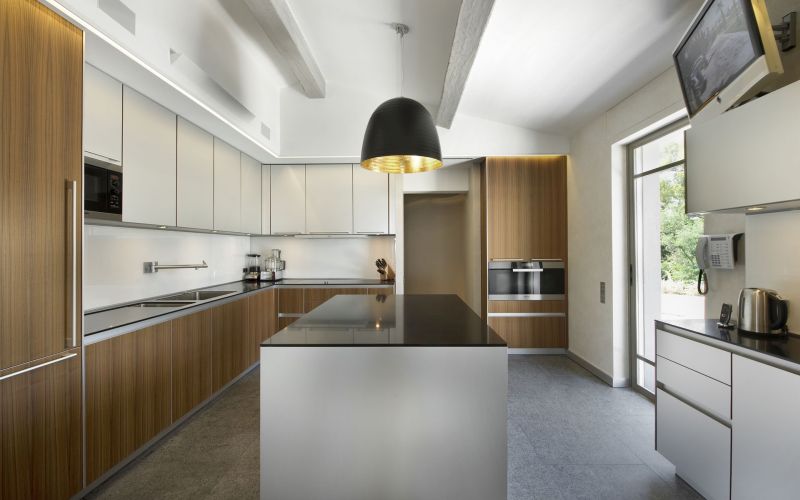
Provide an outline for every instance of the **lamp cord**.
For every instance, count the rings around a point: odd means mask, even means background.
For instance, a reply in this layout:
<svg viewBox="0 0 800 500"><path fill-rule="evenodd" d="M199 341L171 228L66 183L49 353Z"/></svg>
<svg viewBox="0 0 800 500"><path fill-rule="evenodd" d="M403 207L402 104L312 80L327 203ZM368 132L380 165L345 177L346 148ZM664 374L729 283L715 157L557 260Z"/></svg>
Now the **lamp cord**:
<svg viewBox="0 0 800 500"><path fill-rule="evenodd" d="M400 86L399 93L401 97L403 96L404 80L404 67L403 63L404 43L404 37L410 30L408 26L404 24L400 23L392 23L391 25L395 30L399 38L399 67L400 65L399 80L400 80L399 85Z"/></svg>

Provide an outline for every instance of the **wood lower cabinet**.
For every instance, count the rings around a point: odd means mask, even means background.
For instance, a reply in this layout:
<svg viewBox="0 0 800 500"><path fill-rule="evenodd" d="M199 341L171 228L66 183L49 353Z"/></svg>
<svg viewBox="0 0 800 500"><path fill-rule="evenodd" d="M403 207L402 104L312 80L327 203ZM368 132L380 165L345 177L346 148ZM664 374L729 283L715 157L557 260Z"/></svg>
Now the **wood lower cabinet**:
<svg viewBox="0 0 800 500"><path fill-rule="evenodd" d="M172 422L176 421L212 395L212 344L213 310L206 310L173 320L171 340L172 350Z"/></svg>
<svg viewBox="0 0 800 500"><path fill-rule="evenodd" d="M248 299L241 299L213 308L212 375L212 387L214 392L219 390L250 366L251 353L248 330Z"/></svg>
<svg viewBox="0 0 800 500"><path fill-rule="evenodd" d="M505 339L510 348L567 348L566 302L562 301L490 301L488 324L499 335ZM519 316L496 316L492 314L513 314Z"/></svg>
<svg viewBox="0 0 800 500"><path fill-rule="evenodd" d="M0 498L6 499L69 498L82 489L82 433L81 354L80 349L73 349L59 355L24 364L8 370L0 371L0 378L65 356L72 356L67 359L22 373L0 381L0 462Z"/></svg>
<svg viewBox="0 0 800 500"><path fill-rule="evenodd" d="M558 259L566 261L567 251L566 156L548 156L544 157L488 157L486 162L488 246L488 259L520 258L525 259Z"/></svg>
<svg viewBox="0 0 800 500"><path fill-rule="evenodd" d="M85 348L86 398L86 427L87 431L86 448L87 484L92 482L146 443L172 423L171 356L171 321L90 345Z"/></svg>
<svg viewBox="0 0 800 500"><path fill-rule="evenodd" d="M249 360L249 364L253 364L260 359L260 346L262 342L272 336L277 330L277 294L275 290L268 290L256 293L248 298L248 339L249 345L248 350Z"/></svg>
<svg viewBox="0 0 800 500"><path fill-rule="evenodd" d="M364 295L368 294L368 288L340 288L328 287L326 288L309 288L305 289L304 302L304 312L309 312L318 307L328 300L338 295Z"/></svg>

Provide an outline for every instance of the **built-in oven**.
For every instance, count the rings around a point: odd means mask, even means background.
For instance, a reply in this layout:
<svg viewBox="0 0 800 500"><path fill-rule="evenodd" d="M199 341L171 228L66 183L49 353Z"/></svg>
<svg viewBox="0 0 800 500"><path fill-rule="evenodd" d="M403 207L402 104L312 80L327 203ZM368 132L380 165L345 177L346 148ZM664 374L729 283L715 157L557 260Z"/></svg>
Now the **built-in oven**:
<svg viewBox="0 0 800 500"><path fill-rule="evenodd" d="M86 163L84 167L84 209L86 218L94 218L114 220L122 220L122 198L123 188L121 167L103 167Z"/></svg>
<svg viewBox="0 0 800 500"><path fill-rule="evenodd" d="M565 298L565 269L564 262L560 260L532 260L510 259L496 259L489 262L488 279L488 300L522 300L526 301L545 300L557 300Z"/></svg>

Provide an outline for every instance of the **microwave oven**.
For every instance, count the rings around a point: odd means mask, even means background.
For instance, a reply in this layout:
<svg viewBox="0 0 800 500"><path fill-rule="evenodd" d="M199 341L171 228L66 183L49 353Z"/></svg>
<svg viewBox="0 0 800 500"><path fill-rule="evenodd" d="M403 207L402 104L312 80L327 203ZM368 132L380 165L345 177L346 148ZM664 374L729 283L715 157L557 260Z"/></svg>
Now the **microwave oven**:
<svg viewBox="0 0 800 500"><path fill-rule="evenodd" d="M102 167L85 163L84 168L84 211L86 217L122 221L123 174L120 167Z"/></svg>

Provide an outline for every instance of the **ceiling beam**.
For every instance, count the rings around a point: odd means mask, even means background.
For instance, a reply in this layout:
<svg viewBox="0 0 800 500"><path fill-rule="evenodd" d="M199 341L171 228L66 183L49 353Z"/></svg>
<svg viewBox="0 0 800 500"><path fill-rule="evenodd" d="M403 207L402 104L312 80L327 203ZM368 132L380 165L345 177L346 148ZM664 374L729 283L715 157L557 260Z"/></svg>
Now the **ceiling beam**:
<svg viewBox="0 0 800 500"><path fill-rule="evenodd" d="M326 91L326 81L292 12L286 0L244 0L265 33L285 58L302 87L306 95L311 98L324 98Z"/></svg>
<svg viewBox="0 0 800 500"><path fill-rule="evenodd" d="M436 119L436 125L446 128L451 126L463 93L468 76L471 69L494 4L494 0L462 0L444 83L442 95Z"/></svg>

